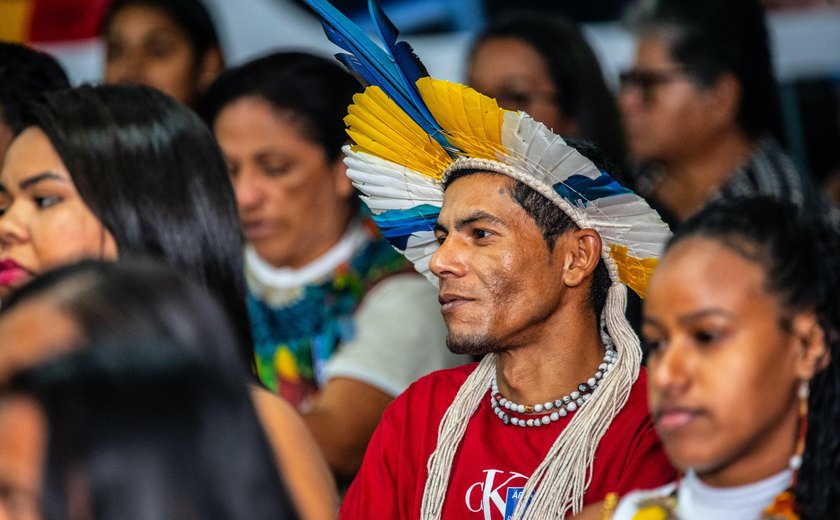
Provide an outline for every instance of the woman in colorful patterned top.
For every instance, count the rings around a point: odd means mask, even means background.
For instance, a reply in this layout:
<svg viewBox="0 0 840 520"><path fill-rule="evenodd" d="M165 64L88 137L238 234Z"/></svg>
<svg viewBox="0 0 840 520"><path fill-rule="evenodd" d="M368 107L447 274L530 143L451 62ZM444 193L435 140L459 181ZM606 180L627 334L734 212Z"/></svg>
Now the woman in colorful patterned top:
<svg viewBox="0 0 840 520"><path fill-rule="evenodd" d="M263 383L295 404L302 412L337 476L352 477L360 464L369 439L386 405L412 382L426 373L461 361L445 349L445 332L434 287L411 271L410 265L381 237L359 203L346 173L341 148L347 141L343 117L360 85L335 62L302 53L277 53L225 72L209 89L200 110L212 126L228 162L246 239L245 265L249 291L249 306L258 372Z"/></svg>
<svg viewBox="0 0 840 520"><path fill-rule="evenodd" d="M762 197L715 203L679 227L651 281L645 306L643 334L650 347L648 387L650 410L669 459L685 473L679 480L656 490L628 494L619 505L614 518L624 520L679 518L683 520L824 519L840 518L840 454L837 449L836 428L840 422L838 338L838 238L824 223L805 219L793 204Z"/></svg>

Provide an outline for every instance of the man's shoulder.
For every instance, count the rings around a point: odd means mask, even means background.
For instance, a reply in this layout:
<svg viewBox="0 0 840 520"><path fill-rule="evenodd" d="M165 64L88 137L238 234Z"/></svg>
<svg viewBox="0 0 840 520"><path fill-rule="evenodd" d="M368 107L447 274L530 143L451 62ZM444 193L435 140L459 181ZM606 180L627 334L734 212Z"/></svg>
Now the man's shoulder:
<svg viewBox="0 0 840 520"><path fill-rule="evenodd" d="M429 440L434 440L439 424L458 391L468 376L476 366L476 362L467 365L436 371L422 377L412 384L389 404L384 413L379 428L384 436L388 437L393 442L396 437L409 438L414 455L425 450L419 446ZM431 445L429 452L435 447Z"/></svg>
<svg viewBox="0 0 840 520"><path fill-rule="evenodd" d="M403 395L409 398L427 395L432 395L438 398L443 398L451 395L452 399L468 377L476 368L478 364L473 362L450 368L438 370L430 373L420 378L409 386Z"/></svg>
<svg viewBox="0 0 840 520"><path fill-rule="evenodd" d="M626 403L618 417L625 414L628 419L632 417L636 420L645 419L649 418L647 391L647 373L645 367L641 367L637 378L632 385L631 390Z"/></svg>
<svg viewBox="0 0 840 520"><path fill-rule="evenodd" d="M470 363L465 365L434 371L416 380L389 405L386 415L388 419L408 420L418 410L425 410L431 413L431 416L442 415L451 403L461 386L470 374L476 367L478 363Z"/></svg>

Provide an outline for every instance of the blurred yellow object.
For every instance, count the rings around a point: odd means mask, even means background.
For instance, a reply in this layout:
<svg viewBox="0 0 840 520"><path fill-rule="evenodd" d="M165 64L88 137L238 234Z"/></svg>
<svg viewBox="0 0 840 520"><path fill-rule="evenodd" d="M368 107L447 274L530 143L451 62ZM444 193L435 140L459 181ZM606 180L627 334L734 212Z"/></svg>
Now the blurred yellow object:
<svg viewBox="0 0 840 520"><path fill-rule="evenodd" d="M292 382L296 382L299 378L299 373L297 367L295 358L291 351L284 347L282 347L275 353L275 365L277 374L279 375L281 379Z"/></svg>
<svg viewBox="0 0 840 520"><path fill-rule="evenodd" d="M33 0L0 0L0 41L23 43L27 43L28 30L34 4Z"/></svg>

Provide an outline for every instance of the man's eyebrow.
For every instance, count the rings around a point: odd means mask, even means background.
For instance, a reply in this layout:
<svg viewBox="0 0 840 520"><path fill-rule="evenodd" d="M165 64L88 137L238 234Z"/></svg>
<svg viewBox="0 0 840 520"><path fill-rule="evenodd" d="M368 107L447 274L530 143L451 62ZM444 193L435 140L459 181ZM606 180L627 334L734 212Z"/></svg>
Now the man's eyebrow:
<svg viewBox="0 0 840 520"><path fill-rule="evenodd" d="M468 215L456 221L455 226L455 230L460 230L469 225L478 222L486 222L503 225L504 223L501 219L483 210L476 210ZM434 232L447 233L449 229L438 221L434 226Z"/></svg>
<svg viewBox="0 0 840 520"><path fill-rule="evenodd" d="M34 185L47 180L56 180L64 182L68 182L68 179L54 172L43 172L24 179L19 184L19 189L23 191L30 188Z"/></svg>
<svg viewBox="0 0 840 520"><path fill-rule="evenodd" d="M498 217L482 210L477 210L472 213L456 221L455 228L459 230L468 225L478 222L487 222L495 224L504 224L504 222Z"/></svg>

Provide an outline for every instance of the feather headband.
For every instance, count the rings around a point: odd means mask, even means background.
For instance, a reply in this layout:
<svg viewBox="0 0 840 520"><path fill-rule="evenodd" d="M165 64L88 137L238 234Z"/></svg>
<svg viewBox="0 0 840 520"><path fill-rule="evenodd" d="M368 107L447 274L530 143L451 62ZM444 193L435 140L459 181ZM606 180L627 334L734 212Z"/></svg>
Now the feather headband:
<svg viewBox="0 0 840 520"><path fill-rule="evenodd" d="M561 518L581 510L598 444L617 413L623 408L640 368L641 352L638 339L625 318L626 286L644 296L647 283L670 233L667 226L643 199L611 178L561 138L523 112L503 111L494 100L463 85L430 78L408 44L398 41L398 32L373 0L369 0L370 11L385 49L372 42L361 30L325 0L305 0L320 16L329 39L350 53L337 56L368 88L355 96L345 121L354 144L345 148L348 173L385 237L434 283L438 282L429 269L429 260L439 246L433 230L443 203L445 178L454 172L467 169L503 174L520 181L555 203L581 228L594 228L602 238L602 257L613 281L600 320L619 353L616 364L590 399L572 418L526 483L523 493L530 500L520 500L511 518ZM420 518L432 520L440 518L453 458L472 414L484 400L495 365L495 356L489 353L465 381L440 423L436 448L427 462L428 471Z"/></svg>
<svg viewBox="0 0 840 520"><path fill-rule="evenodd" d="M308 0L321 17L329 39L352 54L337 54L338 59L369 88L356 95L345 119L353 145L346 148L348 173L386 238L411 261L432 283L437 283L427 264L438 246L433 230L443 199L443 182L447 174L464 168L479 169L511 176L541 193L558 205L580 228L593 228L602 236L604 260L614 281L620 281L644 297L646 285L670 233L667 226L642 198L620 184L542 124L524 113L501 109L495 101L464 85L431 78L406 42L397 41L398 31L374 1L369 1L370 11L388 52L374 43L359 28L326 1Z"/></svg>

